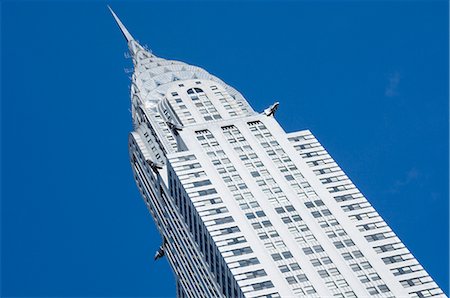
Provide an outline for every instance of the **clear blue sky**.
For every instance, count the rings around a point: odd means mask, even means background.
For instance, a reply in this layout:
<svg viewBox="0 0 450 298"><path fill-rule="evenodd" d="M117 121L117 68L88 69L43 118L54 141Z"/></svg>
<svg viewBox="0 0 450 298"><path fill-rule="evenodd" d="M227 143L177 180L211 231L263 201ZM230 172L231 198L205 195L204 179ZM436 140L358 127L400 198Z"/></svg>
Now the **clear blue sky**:
<svg viewBox="0 0 450 298"><path fill-rule="evenodd" d="M310 129L448 295L448 160L448 5L446 1L413 1L199 2L109 2L135 37L152 48L155 54L203 67L243 93L255 110L262 110L274 101L282 103L276 117L287 131ZM134 183L128 159L127 134L132 129L129 108L129 79L123 70L132 66L123 56L126 45L104 2L73 1L63 2L2 1L1 6L1 148L2 152L1 235L1 296L175 296L174 280L166 260L154 263L152 257L161 241Z"/></svg>

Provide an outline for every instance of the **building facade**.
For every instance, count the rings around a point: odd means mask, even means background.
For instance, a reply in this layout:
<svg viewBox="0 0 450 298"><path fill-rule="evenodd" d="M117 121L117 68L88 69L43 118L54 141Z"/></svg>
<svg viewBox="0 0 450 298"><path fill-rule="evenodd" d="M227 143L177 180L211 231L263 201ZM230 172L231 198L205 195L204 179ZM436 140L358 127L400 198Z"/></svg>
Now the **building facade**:
<svg viewBox="0 0 450 298"><path fill-rule="evenodd" d="M127 41L134 67L131 85L131 110L134 128L129 137L130 160L137 185L162 237L156 258L166 255L176 277L177 297L447 297L311 133L307 130L287 134L274 118L277 103L260 114L254 111L240 93L203 69L180 62L156 57L133 38L115 14L111 11Z"/></svg>

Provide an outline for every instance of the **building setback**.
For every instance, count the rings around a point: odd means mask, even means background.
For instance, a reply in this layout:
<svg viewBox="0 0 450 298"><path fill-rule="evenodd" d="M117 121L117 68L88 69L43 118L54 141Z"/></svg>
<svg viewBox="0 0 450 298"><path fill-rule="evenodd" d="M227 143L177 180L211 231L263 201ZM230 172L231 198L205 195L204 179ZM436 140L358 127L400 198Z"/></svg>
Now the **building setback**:
<svg viewBox="0 0 450 298"><path fill-rule="evenodd" d="M134 129L129 136L129 153L134 176L138 187L162 237L161 246L155 257L166 256L175 274L178 297L443 297L447 297L386 223L340 168L309 130L286 134L274 117L277 103L260 114L254 111L240 93L203 69L180 62L157 57L137 42L111 10L127 42L134 66L131 85L131 109Z"/></svg>

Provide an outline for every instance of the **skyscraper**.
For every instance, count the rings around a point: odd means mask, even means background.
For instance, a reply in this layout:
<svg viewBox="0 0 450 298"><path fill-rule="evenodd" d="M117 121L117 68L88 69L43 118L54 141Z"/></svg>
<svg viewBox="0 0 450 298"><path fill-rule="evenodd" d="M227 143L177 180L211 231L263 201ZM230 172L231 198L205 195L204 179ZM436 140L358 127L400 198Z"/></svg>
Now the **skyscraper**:
<svg viewBox="0 0 450 298"><path fill-rule="evenodd" d="M315 138L308 130L286 134L274 117L278 102L261 113L255 112L240 93L203 69L180 62L159 58L143 47L133 38L115 14L111 11L127 42L134 66L131 88L131 109L134 130L129 137L130 158L135 180L161 235L161 246L154 258L166 256L175 274L178 297L443 297L447 297Z"/></svg>

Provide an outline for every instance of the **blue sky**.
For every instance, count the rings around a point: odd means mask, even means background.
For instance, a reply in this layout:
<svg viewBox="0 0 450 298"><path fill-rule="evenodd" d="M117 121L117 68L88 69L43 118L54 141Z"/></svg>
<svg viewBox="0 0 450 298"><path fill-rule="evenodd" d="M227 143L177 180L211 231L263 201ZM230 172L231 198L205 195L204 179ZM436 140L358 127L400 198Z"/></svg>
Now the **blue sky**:
<svg viewBox="0 0 450 298"><path fill-rule="evenodd" d="M448 164L448 64L448 4L444 1L384 1L190 2L186 1L146 2L109 2L137 40L147 45L159 56L179 60L205 68L242 92L255 110L262 110L275 101L281 102L277 118L286 131L311 130L448 295ZM175 296L174 278L166 261L153 262L152 257L160 242L160 238L133 181L127 153L127 134L132 129L129 108L129 75L123 72L132 65L123 55L126 45L106 7L106 2L49 2L1 1L1 170L1 296Z"/></svg>

